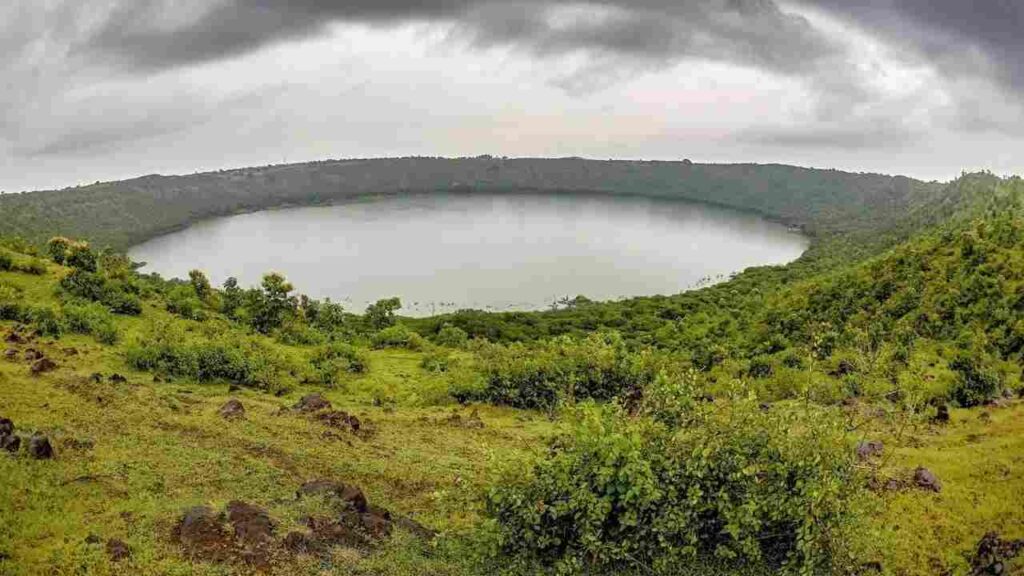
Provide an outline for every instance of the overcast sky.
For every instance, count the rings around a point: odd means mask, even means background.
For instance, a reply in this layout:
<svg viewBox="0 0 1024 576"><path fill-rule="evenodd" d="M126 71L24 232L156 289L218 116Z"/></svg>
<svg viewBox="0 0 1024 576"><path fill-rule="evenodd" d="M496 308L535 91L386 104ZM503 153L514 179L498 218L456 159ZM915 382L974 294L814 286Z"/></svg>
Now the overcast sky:
<svg viewBox="0 0 1024 576"><path fill-rule="evenodd" d="M592 3L526 0L6 0L0 4L0 191L52 188L154 173L188 173L229 167L347 157L438 155L577 156L630 159L690 159L701 162L771 162L901 174L946 181L965 169L1024 174L1024 3L1019 0L606 0Z"/></svg>

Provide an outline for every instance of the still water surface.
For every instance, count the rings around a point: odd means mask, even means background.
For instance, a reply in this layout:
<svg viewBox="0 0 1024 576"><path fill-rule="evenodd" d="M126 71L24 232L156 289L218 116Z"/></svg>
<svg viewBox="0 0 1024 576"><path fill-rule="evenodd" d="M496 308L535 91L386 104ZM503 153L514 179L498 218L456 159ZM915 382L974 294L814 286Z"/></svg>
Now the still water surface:
<svg viewBox="0 0 1024 576"><path fill-rule="evenodd" d="M402 297L405 315L424 315L464 308L495 310L526 310L546 308L559 298L581 294L600 301L641 295L672 294L724 277L750 266L783 263L796 259L807 248L808 239L755 216L700 204L633 197L513 194L433 194L383 197L330 206L281 209L210 220L131 248L129 255L165 277L186 277L191 268L203 269L217 285L233 275L245 286L256 284L263 273L273 270L285 274L301 293L342 302L352 311L361 312L370 301L392 296Z"/></svg>

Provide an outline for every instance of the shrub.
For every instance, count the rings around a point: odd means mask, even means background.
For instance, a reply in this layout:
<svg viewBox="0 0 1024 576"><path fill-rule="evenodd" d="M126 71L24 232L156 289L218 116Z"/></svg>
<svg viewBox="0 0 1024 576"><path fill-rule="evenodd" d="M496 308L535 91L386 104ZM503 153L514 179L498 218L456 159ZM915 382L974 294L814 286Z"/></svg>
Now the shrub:
<svg viewBox="0 0 1024 576"><path fill-rule="evenodd" d="M21 272L32 275L39 276L45 274L47 270L46 265L36 258L31 258L24 262L16 265L15 264L15 269Z"/></svg>
<svg viewBox="0 0 1024 576"><path fill-rule="evenodd" d="M93 335L99 342L106 344L115 344L120 337L113 316L105 307L95 303L87 304L71 304L63 306L63 314L66 325L71 332Z"/></svg>
<svg viewBox="0 0 1024 576"><path fill-rule="evenodd" d="M378 332L372 336L371 341L373 347L377 349L390 348L402 348L412 350L419 350L423 348L425 343L422 337L405 326L406 325L398 324L384 329Z"/></svg>
<svg viewBox="0 0 1024 576"><path fill-rule="evenodd" d="M28 310L28 320L34 325L40 334L53 337L58 337L64 332L64 326L59 315L53 308L45 307L35 307Z"/></svg>
<svg viewBox="0 0 1024 576"><path fill-rule="evenodd" d="M319 348L315 351L311 359L311 363L316 373L320 383L329 386L333 386L339 383L341 375L346 373L353 374L361 374L368 371L368 360L365 353L351 345L345 343L335 342Z"/></svg>
<svg viewBox="0 0 1024 576"><path fill-rule="evenodd" d="M222 380L270 391L282 389L284 381L295 368L278 352L258 339L231 332L188 338L180 328L170 323L159 323L150 327L146 335L129 345L125 353L127 363L134 368L173 376L191 378L198 382L209 382Z"/></svg>
<svg viewBox="0 0 1024 576"><path fill-rule="evenodd" d="M453 348L461 348L465 347L468 341L468 334L460 328L446 323L441 328L435 336L434 341L436 344Z"/></svg>
<svg viewBox="0 0 1024 576"><path fill-rule="evenodd" d="M750 360L749 366L746 373L752 378L759 379L769 378L773 375L774 369L770 358L766 356L758 356Z"/></svg>
<svg viewBox="0 0 1024 576"><path fill-rule="evenodd" d="M83 242L78 242L70 245L65 263L67 266L78 269L90 272L97 272L98 260L96 254L92 251L88 244Z"/></svg>
<svg viewBox="0 0 1024 576"><path fill-rule="evenodd" d="M449 353L441 351L434 351L425 355L421 361L420 366L426 371L434 373L446 373L458 363Z"/></svg>
<svg viewBox="0 0 1024 576"><path fill-rule="evenodd" d="M206 320L207 316L204 307L203 303L196 295L194 289L189 285L179 284L172 287L168 292L166 296L166 309L170 312L183 318L199 321Z"/></svg>
<svg viewBox="0 0 1024 576"><path fill-rule="evenodd" d="M141 302L136 294L137 289L132 283L122 280L111 280L98 273L80 269L76 269L61 280L60 287L70 295L90 301L102 303L115 313L127 315L139 315L142 310Z"/></svg>
<svg viewBox="0 0 1024 576"><path fill-rule="evenodd" d="M681 565L692 567L694 573L776 572L808 574L828 569L842 543L838 537L852 521L851 503L859 496L852 454L838 422L825 414L759 410L751 401L737 401L705 413L678 432L653 417L628 417L610 407L588 406L578 412L573 429L527 472L511 473L488 493L487 512L496 522L500 547L524 571L535 573L550 570L564 575L627 572L676 573Z"/></svg>
<svg viewBox="0 0 1024 576"><path fill-rule="evenodd" d="M636 396L653 380L663 365L661 358L648 351L638 353L629 351L623 339L616 333L598 333L581 340L565 337L528 346L516 343L508 346L483 343L477 349L478 360L487 381L487 393L490 401L515 407L549 409L565 401L571 403L577 399L590 399L607 400L619 396Z"/></svg>
<svg viewBox="0 0 1024 576"><path fill-rule="evenodd" d="M285 323L276 333L277 340L285 344L304 346L322 345L326 342L327 338L323 333L315 329L303 322L297 320L293 320Z"/></svg>
<svg viewBox="0 0 1024 576"><path fill-rule="evenodd" d="M72 241L63 237L52 237L47 243L47 253L54 262L58 264L64 264L66 261Z"/></svg>
<svg viewBox="0 0 1024 576"><path fill-rule="evenodd" d="M14 266L14 262L12 258L8 253L4 252L0 252L0 271L8 271L12 270Z"/></svg>
<svg viewBox="0 0 1024 576"><path fill-rule="evenodd" d="M987 402L997 395L1001 386L999 376L981 365L974 357L964 354L960 354L950 363L949 367L956 375L957 380L951 392L952 399L963 407L973 407Z"/></svg>

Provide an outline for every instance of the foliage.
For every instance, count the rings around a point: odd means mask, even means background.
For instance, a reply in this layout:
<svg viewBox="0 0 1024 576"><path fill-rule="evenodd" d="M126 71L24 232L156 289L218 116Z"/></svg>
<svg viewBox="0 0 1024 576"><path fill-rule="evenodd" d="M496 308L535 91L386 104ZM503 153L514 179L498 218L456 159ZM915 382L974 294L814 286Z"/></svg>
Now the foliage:
<svg viewBox="0 0 1024 576"><path fill-rule="evenodd" d="M403 306L399 298L381 299L367 307L364 317L368 326L376 330L382 330L393 326L395 322L395 312Z"/></svg>
<svg viewBox="0 0 1024 576"><path fill-rule="evenodd" d="M461 348L465 347L468 341L468 334L462 329L450 324L443 324L433 338L433 340L436 344L453 348Z"/></svg>
<svg viewBox="0 0 1024 576"><path fill-rule="evenodd" d="M754 403L739 398L706 413L678 432L649 417L629 417L608 407L587 406L580 410L573 428L525 475L514 475L490 491L487 509L498 524L502 549L529 572L547 568L562 574L618 573L624 571L669 573L684 565L728 566L750 572L759 566L788 573L812 573L830 568L839 550L838 534L852 522L851 503L859 494L851 452L840 425L824 412L760 411Z"/></svg>
<svg viewBox="0 0 1024 576"><path fill-rule="evenodd" d="M113 316L106 307L95 303L86 303L82 304L70 303L64 305L62 311L67 328L72 332L83 334L91 334L101 343L110 345L117 343L120 336Z"/></svg>
<svg viewBox="0 0 1024 576"><path fill-rule="evenodd" d="M366 354L350 344L338 342L333 343L317 348L314 352L310 361L319 383L328 386L334 386L338 384L343 374L365 374L368 370L368 359Z"/></svg>
<svg viewBox="0 0 1024 576"><path fill-rule="evenodd" d="M99 273L75 268L71 273L64 277L60 283L61 288L69 295L87 300L104 304L115 313L129 315L137 315L141 313L142 307L138 294L138 289L133 283L122 280L110 279Z"/></svg>
<svg viewBox="0 0 1024 576"><path fill-rule="evenodd" d="M383 329L376 333L371 338L372 347L379 349L386 348L401 348L413 350L420 350L425 346L426 342L419 334L413 331L403 324L397 324Z"/></svg>
<svg viewBox="0 0 1024 576"><path fill-rule="evenodd" d="M293 363L264 341L259 339L226 332L188 337L177 324L160 322L151 325L145 334L128 345L125 352L126 362L134 368L170 376L188 378L198 382L226 381L269 391L283 390L295 371Z"/></svg>
<svg viewBox="0 0 1024 576"><path fill-rule="evenodd" d="M482 343L475 347L478 363L487 383L485 394L490 401L515 407L549 409L566 402L571 403L578 399L608 400L618 396L626 398L639 396L646 385L652 382L664 365L664 359L650 351L632 352L618 333L594 333L582 339L563 337L529 346L516 343L509 345Z"/></svg>
<svg viewBox="0 0 1024 576"><path fill-rule="evenodd" d="M1001 383L998 375L982 366L976 359L962 353L950 363L950 369L956 374L957 380L951 392L952 399L963 407L971 407L983 404L995 398L1001 390Z"/></svg>
<svg viewBox="0 0 1024 576"><path fill-rule="evenodd" d="M209 298L211 294L211 285L208 279L204 273L198 269L194 269L189 272L189 277L190 283L197 297L202 300Z"/></svg>

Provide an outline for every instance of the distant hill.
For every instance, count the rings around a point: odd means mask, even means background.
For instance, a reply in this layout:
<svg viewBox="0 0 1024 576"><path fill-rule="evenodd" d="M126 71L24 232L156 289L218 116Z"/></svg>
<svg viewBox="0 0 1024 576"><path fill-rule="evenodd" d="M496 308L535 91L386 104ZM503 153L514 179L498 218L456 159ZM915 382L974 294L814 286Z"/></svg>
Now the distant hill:
<svg viewBox="0 0 1024 576"><path fill-rule="evenodd" d="M57 233L92 241L96 245L121 249L207 218L288 205L311 205L335 202L356 196L440 191L491 192L539 191L557 193L587 192L676 198L710 203L753 212L800 228L813 236L891 228L910 212L936 198L944 187L907 178L773 165L737 164L696 164L689 162L605 161L578 159L508 159L485 156L464 159L414 158L337 160L239 169L183 176L150 176L65 189L0 196L0 236L19 236L37 245Z"/></svg>

